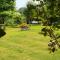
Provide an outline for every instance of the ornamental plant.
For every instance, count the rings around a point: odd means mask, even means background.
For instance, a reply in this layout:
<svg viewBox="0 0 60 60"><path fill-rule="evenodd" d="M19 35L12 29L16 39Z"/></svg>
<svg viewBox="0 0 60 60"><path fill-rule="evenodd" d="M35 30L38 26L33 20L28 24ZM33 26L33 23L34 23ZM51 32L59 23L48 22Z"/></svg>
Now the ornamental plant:
<svg viewBox="0 0 60 60"><path fill-rule="evenodd" d="M28 24L24 23L23 22L20 26L21 30L28 30L29 28Z"/></svg>

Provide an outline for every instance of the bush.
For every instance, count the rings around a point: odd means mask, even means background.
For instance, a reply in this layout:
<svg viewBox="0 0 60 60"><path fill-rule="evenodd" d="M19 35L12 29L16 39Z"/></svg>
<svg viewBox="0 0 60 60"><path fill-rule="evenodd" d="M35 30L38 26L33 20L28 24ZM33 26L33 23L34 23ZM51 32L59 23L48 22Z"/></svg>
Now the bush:
<svg viewBox="0 0 60 60"><path fill-rule="evenodd" d="M20 26L21 30L28 30L29 28L28 24L24 23L23 22Z"/></svg>

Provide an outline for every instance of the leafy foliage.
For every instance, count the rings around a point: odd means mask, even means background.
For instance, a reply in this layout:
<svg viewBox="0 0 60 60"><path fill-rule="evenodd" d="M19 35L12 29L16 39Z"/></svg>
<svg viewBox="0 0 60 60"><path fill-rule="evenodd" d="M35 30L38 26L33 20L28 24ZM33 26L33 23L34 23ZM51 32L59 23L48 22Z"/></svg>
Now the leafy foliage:
<svg viewBox="0 0 60 60"><path fill-rule="evenodd" d="M29 28L28 24L24 23L23 23L20 25L22 31L23 30L28 30Z"/></svg>
<svg viewBox="0 0 60 60"><path fill-rule="evenodd" d="M0 20L2 25L4 22L6 25L12 25L17 24L14 22L18 20L19 22L20 20L21 14L20 13L16 11L15 6L15 0L0 0ZM2 22L3 22L3 23L2 23Z"/></svg>
<svg viewBox="0 0 60 60"><path fill-rule="evenodd" d="M0 0L0 11L3 11L6 10L4 11L9 10L14 10L15 6L15 0Z"/></svg>
<svg viewBox="0 0 60 60"><path fill-rule="evenodd" d="M49 23L46 25L53 25L53 23L58 22L58 21L60 18L60 12L59 14L60 10L60 6L59 8L60 3L59 0L54 0L56 1L52 0L31 0L33 1L29 1L27 5L27 7L25 11L26 12L25 15L28 21L34 20L32 19L36 17L36 20L42 20L38 18L40 17L43 18L42 22L44 20L45 22L45 20Z"/></svg>

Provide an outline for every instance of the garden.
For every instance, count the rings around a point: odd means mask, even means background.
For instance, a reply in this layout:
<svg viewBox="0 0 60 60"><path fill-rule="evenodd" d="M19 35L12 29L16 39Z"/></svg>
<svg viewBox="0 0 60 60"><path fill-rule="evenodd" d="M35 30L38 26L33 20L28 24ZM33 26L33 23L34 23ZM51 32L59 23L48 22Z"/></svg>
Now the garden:
<svg viewBox="0 0 60 60"><path fill-rule="evenodd" d="M16 3L17 5L16 1L18 0L0 0L0 60L59 60L60 58L60 1L58 0L53 1L51 0L52 1L48 0L31 0L27 1L26 6L27 7L20 7L18 10L16 7ZM24 4L24 1L23 2Z"/></svg>

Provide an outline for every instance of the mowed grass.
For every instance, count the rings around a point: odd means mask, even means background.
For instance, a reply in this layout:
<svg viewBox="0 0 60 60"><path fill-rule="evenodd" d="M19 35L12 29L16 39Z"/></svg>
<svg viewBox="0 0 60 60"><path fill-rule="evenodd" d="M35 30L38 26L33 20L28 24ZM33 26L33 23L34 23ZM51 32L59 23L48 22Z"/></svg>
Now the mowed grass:
<svg viewBox="0 0 60 60"><path fill-rule="evenodd" d="M6 28L6 35L4 37L0 38L0 60L60 60L60 49L58 49L53 55L52 53L50 54L48 50L48 46L47 45L50 39L48 36L45 37L41 34L38 33L41 31L42 26L32 26L31 25L30 30L26 31L21 31L20 28Z"/></svg>

